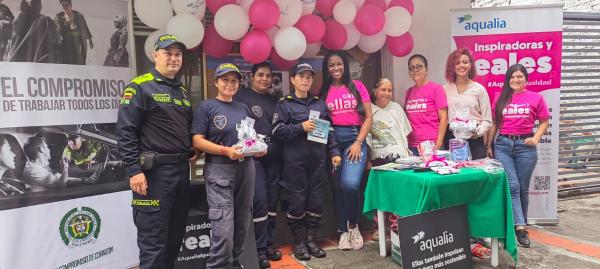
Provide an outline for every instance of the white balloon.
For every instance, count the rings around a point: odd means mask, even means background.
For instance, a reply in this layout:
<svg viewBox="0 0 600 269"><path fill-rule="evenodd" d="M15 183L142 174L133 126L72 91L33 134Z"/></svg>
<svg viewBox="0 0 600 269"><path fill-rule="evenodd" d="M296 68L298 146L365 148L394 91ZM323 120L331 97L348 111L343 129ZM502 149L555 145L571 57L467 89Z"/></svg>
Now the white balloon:
<svg viewBox="0 0 600 269"><path fill-rule="evenodd" d="M320 51L321 47L321 42L317 42L315 43L311 43L307 44L306 50L302 57L303 58L313 58L317 57L317 56Z"/></svg>
<svg viewBox="0 0 600 269"><path fill-rule="evenodd" d="M343 25L346 31L347 35L347 40L343 48L341 49L345 50L349 50L355 47L358 43L360 39L361 35L361 34L356 28L353 22L349 24Z"/></svg>
<svg viewBox="0 0 600 269"><path fill-rule="evenodd" d="M352 0L352 1L355 5L357 9L357 10L361 7L362 7L366 0Z"/></svg>
<svg viewBox="0 0 600 269"><path fill-rule="evenodd" d="M301 57L305 52L307 47L306 38L300 30L295 27L288 27L280 30L275 34L274 43L274 47L278 55L282 58L286 60L291 61L295 60Z"/></svg>
<svg viewBox="0 0 600 269"><path fill-rule="evenodd" d="M153 0L151 5L146 1L141 1L139 0L134 2L134 6L135 12L138 17L143 23L152 28L159 29L165 29L167 24L169 20L173 15L173 10L171 4L168 0Z"/></svg>
<svg viewBox="0 0 600 269"><path fill-rule="evenodd" d="M204 28L202 22L195 16L191 14L180 14L173 17L169 22L166 29L166 32L175 36L189 49L195 48L200 44L203 39L204 33Z"/></svg>
<svg viewBox="0 0 600 269"><path fill-rule="evenodd" d="M386 39L386 35L385 31L380 31L380 32L374 35L369 36L367 35L361 35L360 39L358 43L358 46L361 50L362 51L366 53L373 53L379 50L384 46Z"/></svg>
<svg viewBox="0 0 600 269"><path fill-rule="evenodd" d="M316 6L316 0L301 0L302 2L302 16L310 14L312 14Z"/></svg>
<svg viewBox="0 0 600 269"><path fill-rule="evenodd" d="M215 28L218 34L225 39L230 40L236 40L242 38L247 32L250 25L248 14L243 8L237 5L233 4L229 4L220 8L216 13L214 17L214 22Z"/></svg>
<svg viewBox="0 0 600 269"><path fill-rule="evenodd" d="M173 9L176 14L191 14L195 16L200 20L204 17L206 9L206 4L205 0L171 0L171 2Z"/></svg>
<svg viewBox="0 0 600 269"><path fill-rule="evenodd" d="M245 12L249 12L249 11L251 4L255 1L253 0L239 0L239 5L247 11Z"/></svg>
<svg viewBox="0 0 600 269"><path fill-rule="evenodd" d="M275 0L278 6L280 11L280 17L277 25L281 28L292 26L299 20L302 14L302 4L301 0Z"/></svg>
<svg viewBox="0 0 600 269"><path fill-rule="evenodd" d="M144 47L144 51L147 58L152 62L154 62L153 56L152 53L154 50L154 45L159 36L160 36L166 33L166 31L160 29L155 31L148 35L145 41Z"/></svg>
<svg viewBox="0 0 600 269"><path fill-rule="evenodd" d="M353 22L357 12L357 9L354 3L350 0L340 0L335 6L333 10L333 15L335 20L344 25L349 24Z"/></svg>
<svg viewBox="0 0 600 269"><path fill-rule="evenodd" d="M385 20L384 31L387 35L395 37L400 36L406 33L410 28L412 23L412 19L411 15L408 10L402 7L398 6L394 6L385 11Z"/></svg>

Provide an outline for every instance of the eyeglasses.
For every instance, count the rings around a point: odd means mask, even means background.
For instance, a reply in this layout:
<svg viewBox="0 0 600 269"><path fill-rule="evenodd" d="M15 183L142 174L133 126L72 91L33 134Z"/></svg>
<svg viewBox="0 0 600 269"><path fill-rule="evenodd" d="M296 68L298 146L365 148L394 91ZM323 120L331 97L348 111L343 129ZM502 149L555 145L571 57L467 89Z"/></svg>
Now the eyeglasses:
<svg viewBox="0 0 600 269"><path fill-rule="evenodd" d="M408 68L410 72L414 72L421 71L425 66L422 64L419 64L415 65L410 65Z"/></svg>

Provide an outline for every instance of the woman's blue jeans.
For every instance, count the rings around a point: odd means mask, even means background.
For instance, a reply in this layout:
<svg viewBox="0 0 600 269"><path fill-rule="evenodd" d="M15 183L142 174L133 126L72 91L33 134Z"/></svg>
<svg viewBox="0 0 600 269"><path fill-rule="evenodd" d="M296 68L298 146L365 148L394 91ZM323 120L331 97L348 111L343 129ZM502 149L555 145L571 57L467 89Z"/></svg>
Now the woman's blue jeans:
<svg viewBox="0 0 600 269"><path fill-rule="evenodd" d="M336 141L342 157L342 165L333 174L333 188L338 225L337 230L340 232L347 232L347 223L352 225L356 224L358 216L361 210L360 199L360 191L361 181L366 163L367 155L367 148L365 142L361 147L361 156L359 162L350 162L348 158L348 151L356 139L360 130L359 126L335 126L334 130Z"/></svg>
<svg viewBox="0 0 600 269"><path fill-rule="evenodd" d="M537 162L537 151L536 146L526 145L522 139L514 140L502 136L498 136L495 142L494 149L494 158L500 161L504 167L505 172L508 179L512 202L513 216L515 225L525 225L527 222L527 215L529 199L529 187L532 174Z"/></svg>

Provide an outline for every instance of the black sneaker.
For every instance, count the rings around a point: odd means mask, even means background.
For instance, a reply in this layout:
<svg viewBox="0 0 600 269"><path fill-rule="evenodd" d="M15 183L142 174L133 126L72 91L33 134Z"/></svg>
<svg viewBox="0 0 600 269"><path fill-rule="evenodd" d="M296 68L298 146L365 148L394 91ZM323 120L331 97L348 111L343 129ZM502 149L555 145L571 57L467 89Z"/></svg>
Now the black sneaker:
<svg viewBox="0 0 600 269"><path fill-rule="evenodd" d="M262 255L258 257L259 267L261 269L271 269L269 260L266 255Z"/></svg>
<svg viewBox="0 0 600 269"><path fill-rule="evenodd" d="M527 231L524 229L519 229L521 230L516 230L516 237L517 241L522 247L529 248L530 246L530 241L528 237L528 231Z"/></svg>
<svg viewBox="0 0 600 269"><path fill-rule="evenodd" d="M300 243L296 245L295 245L293 253L295 257L299 260L310 260L311 256L309 253L309 252L305 243Z"/></svg>
<svg viewBox="0 0 600 269"><path fill-rule="evenodd" d="M244 266L238 261L234 261L232 267L234 269L244 269Z"/></svg>
<svg viewBox="0 0 600 269"><path fill-rule="evenodd" d="M282 252L277 249L270 247L268 247L267 250L266 257L267 255L268 259L272 261L276 261L281 260L282 256Z"/></svg>

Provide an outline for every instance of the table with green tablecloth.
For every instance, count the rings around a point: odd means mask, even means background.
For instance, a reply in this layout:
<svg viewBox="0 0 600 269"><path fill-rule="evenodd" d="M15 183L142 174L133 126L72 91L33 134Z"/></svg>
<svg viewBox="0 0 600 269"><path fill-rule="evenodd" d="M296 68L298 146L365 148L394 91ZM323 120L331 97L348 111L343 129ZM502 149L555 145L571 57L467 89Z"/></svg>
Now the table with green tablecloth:
<svg viewBox="0 0 600 269"><path fill-rule="evenodd" d="M363 210L364 215L371 216L376 209L380 220L383 220L383 212L391 212L400 216L409 216L433 210L466 203L470 233L473 237L484 238L492 238L492 248L493 252L492 265L497 266L498 262L498 239L504 241L504 247L517 263L517 250L510 194L507 180L504 173L488 173L481 169L473 168L462 168L458 174L446 175L439 175L431 171L425 172L414 172L413 170L393 171L378 170L372 169L369 176L365 193L365 200ZM380 240L380 251L381 255L386 255L383 227L383 222L379 220Z"/></svg>

